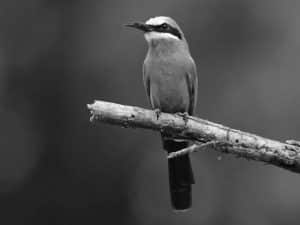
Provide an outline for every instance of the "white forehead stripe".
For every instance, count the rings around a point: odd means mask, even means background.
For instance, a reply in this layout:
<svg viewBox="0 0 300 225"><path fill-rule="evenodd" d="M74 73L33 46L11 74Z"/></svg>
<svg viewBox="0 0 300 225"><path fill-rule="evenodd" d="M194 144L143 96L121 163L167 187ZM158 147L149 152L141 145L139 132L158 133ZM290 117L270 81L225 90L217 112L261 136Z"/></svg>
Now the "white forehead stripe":
<svg viewBox="0 0 300 225"><path fill-rule="evenodd" d="M148 41L158 39L170 39L181 40L176 36L172 34L168 33L155 32L153 31L151 32L145 33L144 36L145 34L145 39Z"/></svg>
<svg viewBox="0 0 300 225"><path fill-rule="evenodd" d="M168 23L168 18L163 16L160 16L158 17L151 18L145 22L147 23L145 24L150 25L160 25L164 23Z"/></svg>

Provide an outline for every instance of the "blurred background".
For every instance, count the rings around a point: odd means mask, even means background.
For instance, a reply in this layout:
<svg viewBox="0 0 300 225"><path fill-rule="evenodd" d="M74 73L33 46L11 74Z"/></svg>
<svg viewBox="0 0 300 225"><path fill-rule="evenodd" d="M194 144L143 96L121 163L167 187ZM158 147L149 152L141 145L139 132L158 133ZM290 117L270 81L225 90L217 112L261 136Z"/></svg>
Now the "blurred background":
<svg viewBox="0 0 300 225"><path fill-rule="evenodd" d="M300 176L278 168L225 155L219 160L219 154L213 151L198 152L192 155L192 159L196 182L193 193L193 209L183 215L171 211L168 188L166 155L162 150L159 135L155 132L120 128L102 124L93 125L89 121L89 113L85 105L97 99L149 108L142 82L142 64L148 48L142 34L122 25L128 22L144 21L150 17L164 15L174 17L183 29L198 67L199 77L198 116L229 126L279 140L300 139L300 74L300 2L291 0L176 0L130 0L124 1L102 0L0 0L0 191L0 224L60 225L105 224L182 224L265 225L298 224L300 219Z"/></svg>

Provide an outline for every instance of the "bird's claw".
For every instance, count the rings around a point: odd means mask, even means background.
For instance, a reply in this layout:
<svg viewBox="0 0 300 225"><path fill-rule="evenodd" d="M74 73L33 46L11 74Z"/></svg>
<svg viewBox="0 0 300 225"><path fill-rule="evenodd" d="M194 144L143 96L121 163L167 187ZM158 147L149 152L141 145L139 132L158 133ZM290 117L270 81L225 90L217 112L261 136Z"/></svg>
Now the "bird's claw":
<svg viewBox="0 0 300 225"><path fill-rule="evenodd" d="M157 108L155 109L154 110L154 111L156 115L157 121L159 119L161 112L161 110Z"/></svg>
<svg viewBox="0 0 300 225"><path fill-rule="evenodd" d="M187 112L180 112L176 113L177 115L182 117L185 123L187 123L189 115Z"/></svg>

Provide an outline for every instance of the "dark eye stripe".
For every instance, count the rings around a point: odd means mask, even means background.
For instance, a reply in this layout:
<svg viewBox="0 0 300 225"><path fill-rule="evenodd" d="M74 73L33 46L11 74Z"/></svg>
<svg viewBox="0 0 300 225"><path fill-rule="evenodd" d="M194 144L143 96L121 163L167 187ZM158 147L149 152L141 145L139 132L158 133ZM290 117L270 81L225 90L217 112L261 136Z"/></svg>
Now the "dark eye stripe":
<svg viewBox="0 0 300 225"><path fill-rule="evenodd" d="M182 39L182 36L178 29L171 27L170 28L170 32L168 32L176 36L180 39Z"/></svg>
<svg viewBox="0 0 300 225"><path fill-rule="evenodd" d="M161 26L161 28L166 29L170 26L169 25L165 23L164 22Z"/></svg>
<svg viewBox="0 0 300 225"><path fill-rule="evenodd" d="M182 39L182 36L179 30L178 29L171 26L168 24L164 23L160 25L153 25L151 26L153 31L164 33L168 33L172 34L180 39Z"/></svg>

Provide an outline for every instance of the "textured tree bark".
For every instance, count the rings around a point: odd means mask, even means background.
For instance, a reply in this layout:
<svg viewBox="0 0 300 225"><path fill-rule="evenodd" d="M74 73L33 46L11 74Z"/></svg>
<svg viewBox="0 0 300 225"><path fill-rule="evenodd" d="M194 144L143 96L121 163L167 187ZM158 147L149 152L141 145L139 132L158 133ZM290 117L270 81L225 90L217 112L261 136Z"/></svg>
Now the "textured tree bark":
<svg viewBox="0 0 300 225"><path fill-rule="evenodd" d="M230 153L243 158L264 162L270 164L295 172L300 173L300 151L299 142L295 141L288 141L285 143L269 139L253 134L237 130L215 123L195 117L190 116L183 114L171 114L159 112L138 107L128 106L102 101L96 101L92 104L87 105L92 115L91 122L103 122L124 127L141 128L150 129L167 133L171 136L178 139L185 139L194 142L194 145L180 151L173 153L167 157L170 158L193 152L208 146L217 151L224 153Z"/></svg>

